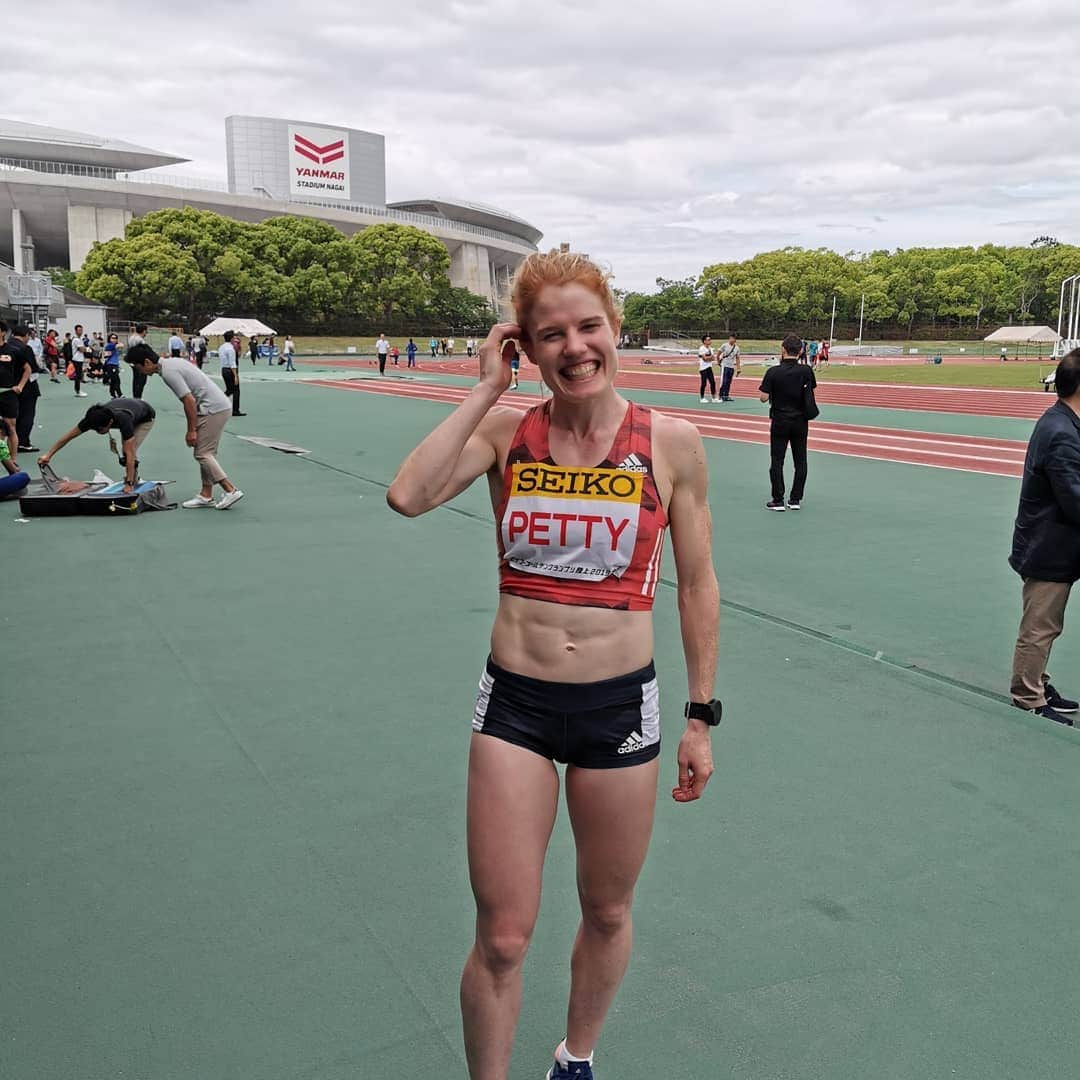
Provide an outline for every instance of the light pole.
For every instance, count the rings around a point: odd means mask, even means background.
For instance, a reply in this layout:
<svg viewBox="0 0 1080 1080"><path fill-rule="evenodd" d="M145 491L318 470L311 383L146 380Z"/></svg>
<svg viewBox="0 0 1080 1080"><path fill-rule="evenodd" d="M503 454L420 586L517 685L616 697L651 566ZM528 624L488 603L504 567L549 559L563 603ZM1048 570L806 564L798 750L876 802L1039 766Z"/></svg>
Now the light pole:
<svg viewBox="0 0 1080 1080"><path fill-rule="evenodd" d="M831 347L833 341L835 324L836 310L836 295L834 294L832 301L832 311L830 327L829 343Z"/></svg>
<svg viewBox="0 0 1080 1080"><path fill-rule="evenodd" d="M862 293L860 307L860 318L858 340L858 346L862 346L863 332L864 311L865 303L865 293Z"/></svg>

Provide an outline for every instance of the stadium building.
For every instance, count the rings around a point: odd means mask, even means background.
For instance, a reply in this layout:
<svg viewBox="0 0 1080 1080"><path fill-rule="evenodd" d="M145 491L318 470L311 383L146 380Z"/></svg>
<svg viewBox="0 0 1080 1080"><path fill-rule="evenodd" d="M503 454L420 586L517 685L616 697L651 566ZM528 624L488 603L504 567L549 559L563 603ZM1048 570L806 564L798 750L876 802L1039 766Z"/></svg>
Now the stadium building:
<svg viewBox="0 0 1080 1080"><path fill-rule="evenodd" d="M160 208L194 207L251 223L282 215L310 216L330 223L347 235L385 221L418 226L443 242L451 255L450 281L503 307L514 268L535 248L543 233L524 220L493 207L440 197L387 204L384 137L370 132L274 118L232 115L226 119L227 183L158 170L184 163L186 159L122 141L0 118L0 265L0 298L0 308L25 309L31 296L38 311L47 285L34 269L62 265L78 271L93 244L123 236L127 221Z"/></svg>

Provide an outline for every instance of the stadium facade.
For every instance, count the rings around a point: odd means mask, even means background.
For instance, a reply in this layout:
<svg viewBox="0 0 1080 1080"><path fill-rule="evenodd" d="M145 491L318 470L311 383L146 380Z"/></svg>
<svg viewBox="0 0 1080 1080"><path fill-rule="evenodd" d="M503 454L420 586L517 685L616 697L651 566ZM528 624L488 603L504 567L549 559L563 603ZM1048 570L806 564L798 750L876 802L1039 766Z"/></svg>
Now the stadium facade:
<svg viewBox="0 0 1080 1080"><path fill-rule="evenodd" d="M543 233L511 213L472 202L438 198L386 203L385 139L373 132L277 118L232 115L225 120L228 182L198 179L160 170L185 163L186 159L119 140L0 118L0 264L1 306L17 307L14 292L37 295L36 268L61 265L78 271L94 243L120 237L131 219L162 208L194 207L252 223L285 214L325 220L348 235L377 223L396 222L417 226L439 239L451 253L450 282L505 307L513 270L535 248Z"/></svg>

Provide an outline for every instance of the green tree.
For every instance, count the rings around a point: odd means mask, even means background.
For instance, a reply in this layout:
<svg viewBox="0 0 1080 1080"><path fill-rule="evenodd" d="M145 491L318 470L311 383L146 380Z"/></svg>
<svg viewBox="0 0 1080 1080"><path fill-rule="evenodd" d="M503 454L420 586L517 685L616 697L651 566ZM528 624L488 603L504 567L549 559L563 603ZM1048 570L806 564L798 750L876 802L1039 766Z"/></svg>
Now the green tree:
<svg viewBox="0 0 1080 1080"><path fill-rule="evenodd" d="M447 248L433 236L413 226L388 223L369 227L350 238L355 254L351 293L360 309L388 322L397 313L413 313L429 306L446 286L450 259Z"/></svg>
<svg viewBox="0 0 1080 1080"><path fill-rule="evenodd" d="M74 289L76 288L75 281L77 276L77 272L61 267L44 267L41 272L49 275L53 285Z"/></svg>

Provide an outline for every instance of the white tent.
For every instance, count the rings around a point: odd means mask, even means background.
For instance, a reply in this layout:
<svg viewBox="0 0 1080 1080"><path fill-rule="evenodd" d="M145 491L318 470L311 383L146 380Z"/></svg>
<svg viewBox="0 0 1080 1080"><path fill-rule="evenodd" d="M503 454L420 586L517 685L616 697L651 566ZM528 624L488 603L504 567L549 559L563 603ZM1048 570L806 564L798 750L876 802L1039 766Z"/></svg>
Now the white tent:
<svg viewBox="0 0 1080 1080"><path fill-rule="evenodd" d="M1009 326L1003 327L986 337L984 341L1011 344L1021 344L1052 343L1060 340L1060 335L1050 327L1045 326Z"/></svg>
<svg viewBox="0 0 1080 1080"><path fill-rule="evenodd" d="M204 337L221 336L228 330L232 330L244 336L277 334L274 330L255 318L249 317L231 317L224 316L216 318L199 331Z"/></svg>

